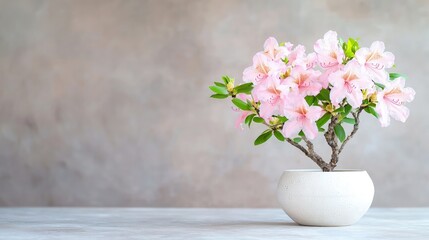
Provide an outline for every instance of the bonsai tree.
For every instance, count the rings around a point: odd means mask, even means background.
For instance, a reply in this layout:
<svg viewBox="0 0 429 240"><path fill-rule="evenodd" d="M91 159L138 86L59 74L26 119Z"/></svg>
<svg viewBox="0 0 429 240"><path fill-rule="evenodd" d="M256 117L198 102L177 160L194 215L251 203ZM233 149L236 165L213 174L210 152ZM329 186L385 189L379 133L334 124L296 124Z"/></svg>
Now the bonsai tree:
<svg viewBox="0 0 429 240"><path fill-rule="evenodd" d="M253 65L243 70L243 84L235 85L235 80L227 76L222 77L222 81L208 87L215 93L210 97L218 99L232 98L232 102L240 113L236 123L240 126L256 123L265 125L267 129L253 142L257 145L264 143L274 135L279 141L285 141L297 148L313 161L324 171L333 171L337 165L341 153L346 145L359 129L360 117L363 112L370 114L378 119L382 127L389 126L391 118L405 123L410 111L403 105L414 100L415 92L411 87L404 87L405 80L399 73L389 73L385 70L394 67L394 55L390 52L386 52L384 42L376 41L371 44L370 48L360 47L357 39L349 38L347 42L337 38L337 33L329 30L322 39L317 40L314 46L314 52L306 54L304 46L300 45L294 46L290 42L279 43L272 36L265 41L263 51L258 52L253 56ZM331 149L330 161L325 161L320 155L315 152L312 140L321 133ZM342 125L349 124L353 126L351 132L347 134Z"/></svg>

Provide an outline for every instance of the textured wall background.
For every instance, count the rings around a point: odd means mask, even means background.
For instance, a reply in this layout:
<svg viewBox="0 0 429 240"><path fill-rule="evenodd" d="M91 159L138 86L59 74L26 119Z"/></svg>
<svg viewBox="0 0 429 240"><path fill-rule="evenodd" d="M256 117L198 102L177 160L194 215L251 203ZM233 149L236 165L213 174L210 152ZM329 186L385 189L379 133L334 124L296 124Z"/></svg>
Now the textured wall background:
<svg viewBox="0 0 429 240"><path fill-rule="evenodd" d="M273 141L257 148L251 145L261 129L238 131L232 126L236 116L227 103L209 99L208 85L225 73L241 79L242 70L251 63L251 58L268 36L303 44L308 48L329 29L335 29L343 37L360 37L363 45L368 45L374 40L383 40L396 57L397 71L408 73L409 85L417 90L416 100L410 105L411 115L407 124L395 122L388 128L380 128L378 122L369 116L364 120L360 131L343 153L340 164L341 168L363 168L370 173L376 186L375 206L429 206L429 147L427 135L429 127L427 106L429 57L429 1L419 1L178 1L0 1L0 206L83 206L232 207L277 207L275 188L282 170L294 168L316 168L314 164L289 145Z"/></svg>

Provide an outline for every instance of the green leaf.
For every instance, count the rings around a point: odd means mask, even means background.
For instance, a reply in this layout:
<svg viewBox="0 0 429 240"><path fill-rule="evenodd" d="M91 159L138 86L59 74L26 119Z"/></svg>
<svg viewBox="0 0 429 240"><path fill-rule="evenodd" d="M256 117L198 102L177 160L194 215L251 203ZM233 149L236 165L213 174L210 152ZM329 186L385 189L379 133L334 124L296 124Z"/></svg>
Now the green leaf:
<svg viewBox="0 0 429 240"><path fill-rule="evenodd" d="M305 99L307 102L309 106L310 104L310 106L314 104L316 101L317 103L317 98L313 96L306 96Z"/></svg>
<svg viewBox="0 0 429 240"><path fill-rule="evenodd" d="M320 93L316 96L319 100L324 101L329 101L330 99L330 93L328 89L323 89L325 88L321 89Z"/></svg>
<svg viewBox="0 0 429 240"><path fill-rule="evenodd" d="M301 130L298 135L303 137L304 136L305 136L304 132Z"/></svg>
<svg viewBox="0 0 429 240"><path fill-rule="evenodd" d="M259 123L263 123L265 120L263 118L259 117L254 117L253 120L254 122Z"/></svg>
<svg viewBox="0 0 429 240"><path fill-rule="evenodd" d="M236 107L237 105L237 107L242 110L249 111L251 108L248 104L237 98L233 98L232 101Z"/></svg>
<svg viewBox="0 0 429 240"><path fill-rule="evenodd" d="M402 75L398 73L389 73L389 79L392 80L393 80L399 77L402 77Z"/></svg>
<svg viewBox="0 0 429 240"><path fill-rule="evenodd" d="M342 142L344 141L346 136L344 128L339 124L337 124L334 128L335 135L337 136L341 143Z"/></svg>
<svg viewBox="0 0 429 240"><path fill-rule="evenodd" d="M215 93L220 94L228 94L228 92L226 88L225 87L213 86L208 87Z"/></svg>
<svg viewBox="0 0 429 240"><path fill-rule="evenodd" d="M280 123L285 123L288 119L284 116L275 116L279 119Z"/></svg>
<svg viewBox="0 0 429 240"><path fill-rule="evenodd" d="M213 83L217 86L226 88L226 85L222 83L218 82L215 82Z"/></svg>
<svg viewBox="0 0 429 240"><path fill-rule="evenodd" d="M273 134L271 130L270 131L266 131L264 132L258 137L257 138L254 142L254 145L259 145L265 142L269 139L270 139Z"/></svg>
<svg viewBox="0 0 429 240"><path fill-rule="evenodd" d="M360 48L358 43L357 40L353 39L354 38L349 38L345 46L343 43L343 47L346 57L349 58L353 58L357 50Z"/></svg>
<svg viewBox="0 0 429 240"><path fill-rule="evenodd" d="M325 132L325 129L323 128L318 128L318 131L321 132Z"/></svg>
<svg viewBox="0 0 429 240"><path fill-rule="evenodd" d="M343 116L347 116L351 111L352 110L352 106L348 104L347 103L344 107L344 111Z"/></svg>
<svg viewBox="0 0 429 240"><path fill-rule="evenodd" d="M289 59L286 57L282 59L281 60L286 64L290 63L289 62Z"/></svg>
<svg viewBox="0 0 429 240"><path fill-rule="evenodd" d="M276 130L274 132L274 136L280 141L284 141L285 139L283 135L280 131Z"/></svg>
<svg viewBox="0 0 429 240"><path fill-rule="evenodd" d="M226 85L230 82L234 82L234 79L229 77L230 76L225 76L227 75L223 76L222 77L223 82L224 80L225 85Z"/></svg>
<svg viewBox="0 0 429 240"><path fill-rule="evenodd" d="M385 85L378 83L374 82L375 85L380 88L383 89L385 88Z"/></svg>
<svg viewBox="0 0 429 240"><path fill-rule="evenodd" d="M292 139L295 143L299 143L302 139L303 138L297 137Z"/></svg>
<svg viewBox="0 0 429 240"><path fill-rule="evenodd" d="M342 119L342 123L343 122L351 124L355 124L356 122L354 118L350 118L346 117Z"/></svg>
<svg viewBox="0 0 429 240"><path fill-rule="evenodd" d="M236 88L246 88L250 86L253 86L253 83L251 82L249 83L245 83L237 86Z"/></svg>
<svg viewBox="0 0 429 240"><path fill-rule="evenodd" d="M224 94L214 94L210 96L211 98L220 99L224 99L228 97L230 95Z"/></svg>
<svg viewBox="0 0 429 240"><path fill-rule="evenodd" d="M352 52L355 53L356 53L356 52L359 48L359 46L357 45L353 45L352 48ZM353 55L354 55L354 54L353 53Z"/></svg>
<svg viewBox="0 0 429 240"><path fill-rule="evenodd" d="M235 87L234 89L237 93L241 93L250 94L253 89L253 83L246 83Z"/></svg>
<svg viewBox="0 0 429 240"><path fill-rule="evenodd" d="M325 113L321 118L316 121L316 124L318 128L320 128L326 123L330 120L331 116L331 114L329 113Z"/></svg>
<svg viewBox="0 0 429 240"><path fill-rule="evenodd" d="M369 106L363 109L365 110L365 111L370 114L376 117L377 118L378 118L378 114L377 113L373 107L369 107Z"/></svg>
<svg viewBox="0 0 429 240"><path fill-rule="evenodd" d="M250 128L250 125L252 121L253 117L257 116L255 115L257 114L252 114L248 115L245 119L244 123L248 125Z"/></svg>
<svg viewBox="0 0 429 240"><path fill-rule="evenodd" d="M333 111L339 113L344 113L345 112L345 108L344 107L340 107L335 110Z"/></svg>
<svg viewBox="0 0 429 240"><path fill-rule="evenodd" d="M225 85L228 84L229 80L229 77L227 76L222 76L222 79Z"/></svg>

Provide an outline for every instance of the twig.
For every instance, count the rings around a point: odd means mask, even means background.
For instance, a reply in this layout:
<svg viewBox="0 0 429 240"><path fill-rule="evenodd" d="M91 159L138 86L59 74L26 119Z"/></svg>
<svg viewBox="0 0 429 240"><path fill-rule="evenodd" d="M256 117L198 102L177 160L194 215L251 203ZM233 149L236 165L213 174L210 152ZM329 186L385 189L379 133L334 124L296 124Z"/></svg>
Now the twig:
<svg viewBox="0 0 429 240"><path fill-rule="evenodd" d="M334 127L336 126L337 122L337 116L332 116L331 121L328 126L328 130L326 131L324 135L326 140L328 144L331 148L331 159L329 165L329 171L331 171L335 168L338 161L338 145L337 140L335 136Z"/></svg>
<svg viewBox="0 0 429 240"><path fill-rule="evenodd" d="M311 159L324 171L329 171L329 164L324 161L317 153L315 153L313 144L304 136L301 138L306 142L307 146L308 149L307 149L298 143L294 142L292 139L288 138L286 138L287 143L288 142L302 151L305 155Z"/></svg>
<svg viewBox="0 0 429 240"><path fill-rule="evenodd" d="M341 146L338 151L338 153L339 155L342 151L347 142L353 137L358 130L359 126L359 118L361 111L362 113L363 108L361 106L357 111L352 113L353 116L355 120L355 125L354 123L353 130L351 132L344 141L341 145Z"/></svg>
<svg viewBox="0 0 429 240"><path fill-rule="evenodd" d="M291 139L289 138L285 138L287 142L294 146L300 150L306 155L310 154L309 153L306 148L301 145L300 144L295 142Z"/></svg>
<svg viewBox="0 0 429 240"><path fill-rule="evenodd" d="M301 138L306 142L307 146L308 149L298 143L294 142L293 140L289 138L285 138L287 142L297 148L301 151L308 157L316 163L324 172L328 171L332 171L331 170L330 164L329 164L322 159L322 157L315 152L313 144L304 136ZM277 130L282 129L284 124L283 123L279 124L270 124L265 122L261 122L273 131ZM258 117L261 117L257 106L254 106L255 109L254 112Z"/></svg>

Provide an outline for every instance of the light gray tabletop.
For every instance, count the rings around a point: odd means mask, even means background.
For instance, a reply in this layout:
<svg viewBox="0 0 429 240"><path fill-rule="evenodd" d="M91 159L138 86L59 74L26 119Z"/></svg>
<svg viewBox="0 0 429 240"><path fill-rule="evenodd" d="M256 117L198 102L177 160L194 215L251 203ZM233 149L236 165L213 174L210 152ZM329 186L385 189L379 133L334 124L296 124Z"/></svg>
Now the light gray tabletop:
<svg viewBox="0 0 429 240"><path fill-rule="evenodd" d="M429 239L429 208L371 209L356 225L345 227L308 227L296 225L283 211L276 209L203 209L143 208L0 208L0 239L14 240L19 239L63 239L67 240L98 239L237 239L331 239Z"/></svg>

